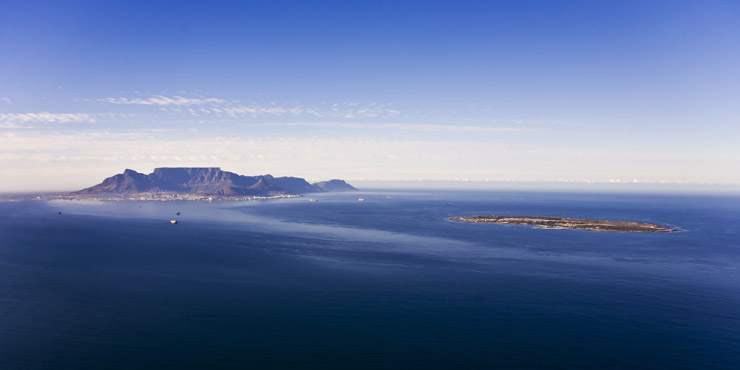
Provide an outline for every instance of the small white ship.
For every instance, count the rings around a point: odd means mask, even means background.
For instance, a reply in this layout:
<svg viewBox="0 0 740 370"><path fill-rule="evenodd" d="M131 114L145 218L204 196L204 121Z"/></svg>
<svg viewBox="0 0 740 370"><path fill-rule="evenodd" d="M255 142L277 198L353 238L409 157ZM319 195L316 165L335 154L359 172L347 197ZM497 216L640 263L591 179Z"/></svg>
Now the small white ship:
<svg viewBox="0 0 740 370"><path fill-rule="evenodd" d="M170 220L170 223L172 224L176 224L179 222L176 220Z"/></svg>
<svg viewBox="0 0 740 370"><path fill-rule="evenodd" d="M358 199L359 202L364 202L365 200L365 198L361 197L359 198Z"/></svg>
<svg viewBox="0 0 740 370"><path fill-rule="evenodd" d="M309 199L310 202L317 202L320 200L316 199Z"/></svg>

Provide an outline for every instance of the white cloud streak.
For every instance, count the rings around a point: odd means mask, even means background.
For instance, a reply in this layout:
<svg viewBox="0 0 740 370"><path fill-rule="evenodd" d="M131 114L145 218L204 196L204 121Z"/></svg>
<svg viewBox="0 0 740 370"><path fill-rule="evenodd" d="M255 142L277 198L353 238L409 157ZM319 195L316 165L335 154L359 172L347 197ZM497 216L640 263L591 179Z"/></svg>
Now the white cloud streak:
<svg viewBox="0 0 740 370"><path fill-rule="evenodd" d="M338 103L322 106L280 106L273 102L263 105L254 104L250 105L242 104L236 101L210 97L189 98L180 96L171 96L156 95L147 97L128 98L124 97L111 97L95 99L100 102L121 105L133 105L157 107L164 111L182 112L181 107L201 106L199 109L200 113L235 118L245 117L254 118L268 116L279 116L290 115L298 117L322 117L352 119L385 118L402 114L399 110L391 108L391 104L383 104L373 103L362 105L355 103ZM196 116L193 111L188 110L187 114Z"/></svg>
<svg viewBox="0 0 740 370"><path fill-rule="evenodd" d="M1 97L0 100L1 100L6 103L8 104L12 104L12 102L9 98L5 97Z"/></svg>
<svg viewBox="0 0 740 370"><path fill-rule="evenodd" d="M472 111L480 117L463 117L453 114L438 112L403 112L395 107L393 103L324 102L312 105L281 105L275 102L266 102L245 104L237 100L212 97L184 97L180 95L169 96L161 95L135 97L110 97L94 99L95 101L117 105L138 106L144 108L156 108L160 114L177 114L190 117L197 117L205 121L218 118L223 120L260 119L264 122L270 119L280 120L289 119L302 119L307 122L315 119L358 121L380 120L388 121L392 119L415 117L415 121L432 119L438 122L455 122L451 124L403 126L394 127L400 129L435 131L467 131L490 132L537 131L536 127L559 126L579 126L579 123L565 120L523 119L491 119L487 109ZM482 124L458 125L463 122L474 123L480 122L493 123L508 123L509 129ZM524 130L514 128L514 126L533 128Z"/></svg>
<svg viewBox="0 0 740 370"><path fill-rule="evenodd" d="M370 123L348 122L289 122L287 123L258 123L250 124L250 126L277 127L306 127L321 128L344 129L365 129L388 130L401 130L431 132L456 132L501 133L529 132L542 130L539 128L534 128L517 126L465 125L422 124L412 123Z"/></svg>
<svg viewBox="0 0 740 370"><path fill-rule="evenodd" d="M93 123L97 120L89 114L83 113L58 113L40 112L38 113L0 113L0 126L5 127L19 127L27 124L40 123Z"/></svg>
<svg viewBox="0 0 740 370"><path fill-rule="evenodd" d="M96 99L99 101L113 104L126 105L166 106L180 106L203 105L208 104L213 105L225 103L227 102L225 100L214 98L187 98L179 96L168 97L160 95L158 95L145 98L131 98L131 99L123 97L113 98L106 98Z"/></svg>

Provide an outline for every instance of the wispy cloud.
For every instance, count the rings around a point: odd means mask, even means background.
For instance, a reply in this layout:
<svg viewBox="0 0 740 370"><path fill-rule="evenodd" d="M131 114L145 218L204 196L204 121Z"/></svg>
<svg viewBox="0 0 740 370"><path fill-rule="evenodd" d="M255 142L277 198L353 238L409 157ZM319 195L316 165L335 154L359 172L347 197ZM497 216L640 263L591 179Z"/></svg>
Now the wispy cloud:
<svg viewBox="0 0 740 370"><path fill-rule="evenodd" d="M113 104L130 105L166 106L180 106L203 105L208 104L213 105L226 103L225 100L214 98L187 98L179 96L168 97L160 95L156 95L146 98L127 98L123 97L113 98L106 98L96 99L99 101Z"/></svg>
<svg viewBox="0 0 740 370"><path fill-rule="evenodd" d="M110 97L95 99L100 102L121 105L133 105L157 107L162 111L181 113L197 117L201 114L235 118L254 118L270 116L320 117L351 119L383 118L392 117L402 113L393 107L392 104L380 104L375 102L367 104L362 104L353 102L311 105L279 105L275 102L248 104L244 104L239 101L212 97L193 97L154 95L152 96L128 98L124 97ZM199 106L196 111L193 106Z"/></svg>
<svg viewBox="0 0 740 370"><path fill-rule="evenodd" d="M513 123L519 125L525 125L542 126L546 125L555 126L578 126L582 125L579 122L566 120L545 120L541 119L537 120L529 120L518 119L510 121Z"/></svg>
<svg viewBox="0 0 740 370"><path fill-rule="evenodd" d="M270 107L248 106L241 105L232 107L227 107L221 108L222 112L232 117L243 116L247 115L249 116L272 115L281 115L286 114L287 110L281 107L276 106L274 107Z"/></svg>
<svg viewBox="0 0 740 370"><path fill-rule="evenodd" d="M12 104L12 102L9 98L5 97L1 97L0 100L1 100L6 103L8 104Z"/></svg>
<svg viewBox="0 0 740 370"><path fill-rule="evenodd" d="M406 130L433 131L433 132L450 131L486 132L495 132L497 133L512 132L533 131L530 129L521 127L499 126L486 126L464 125L452 125L430 124L418 124L396 123L391 123L387 124L378 124L379 128L386 128Z"/></svg>
<svg viewBox="0 0 740 370"><path fill-rule="evenodd" d="M289 122L287 123L265 123L249 124L252 126L273 126L277 127L282 126L295 126L321 128L344 129L365 129L388 130L402 130L432 132L461 132L494 133L507 133L537 131L541 129L537 128L523 127L518 126L464 125L426 124L414 123L370 123L348 122Z"/></svg>
<svg viewBox="0 0 740 370"><path fill-rule="evenodd" d="M99 102L136 107L134 112L150 115L148 119L166 122L209 124L213 127L243 126L295 126L336 128L350 130L374 130L373 135L385 130L463 135L518 133L551 130L556 126L574 126L573 122L542 119L494 119L487 110L477 110L474 115L463 119L454 113L449 117L450 112L424 111L405 111L392 103L347 101L343 102L324 102L312 104L288 104L265 100L254 102L245 102L230 98L190 95L183 91L176 94L147 95L135 92L133 96L112 97L92 99Z"/></svg>
<svg viewBox="0 0 740 370"><path fill-rule="evenodd" d="M36 123L93 123L97 120L89 114L83 113L58 113L40 112L38 113L0 113L0 126L7 127L13 127Z"/></svg>

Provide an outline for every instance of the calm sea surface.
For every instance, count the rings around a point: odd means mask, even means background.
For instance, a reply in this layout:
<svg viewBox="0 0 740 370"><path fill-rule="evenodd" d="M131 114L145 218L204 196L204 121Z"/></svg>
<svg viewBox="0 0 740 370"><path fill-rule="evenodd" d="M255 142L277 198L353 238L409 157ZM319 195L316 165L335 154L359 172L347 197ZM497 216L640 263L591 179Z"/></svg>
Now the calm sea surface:
<svg viewBox="0 0 740 370"><path fill-rule="evenodd" d="M312 203L307 198L249 202L18 202L0 203L0 369L298 369L471 369L516 368L683 369L740 368L740 197L722 196L484 192L370 192L318 195ZM675 233L603 233L579 230L540 230L525 226L457 223L446 217L485 214L559 216L659 223L683 230Z"/></svg>

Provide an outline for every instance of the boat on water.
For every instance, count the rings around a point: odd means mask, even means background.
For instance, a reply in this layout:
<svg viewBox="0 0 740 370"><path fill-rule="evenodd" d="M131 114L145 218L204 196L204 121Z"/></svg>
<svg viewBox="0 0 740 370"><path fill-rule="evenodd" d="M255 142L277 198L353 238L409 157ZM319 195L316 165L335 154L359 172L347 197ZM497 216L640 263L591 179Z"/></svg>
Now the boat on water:
<svg viewBox="0 0 740 370"><path fill-rule="evenodd" d="M361 197L359 198L358 199L359 202L364 202L365 200L365 198Z"/></svg>
<svg viewBox="0 0 740 370"><path fill-rule="evenodd" d="M316 199L309 199L310 202L317 202L320 200Z"/></svg>
<svg viewBox="0 0 740 370"><path fill-rule="evenodd" d="M176 224L179 222L176 220L170 220L170 223L172 224Z"/></svg>

